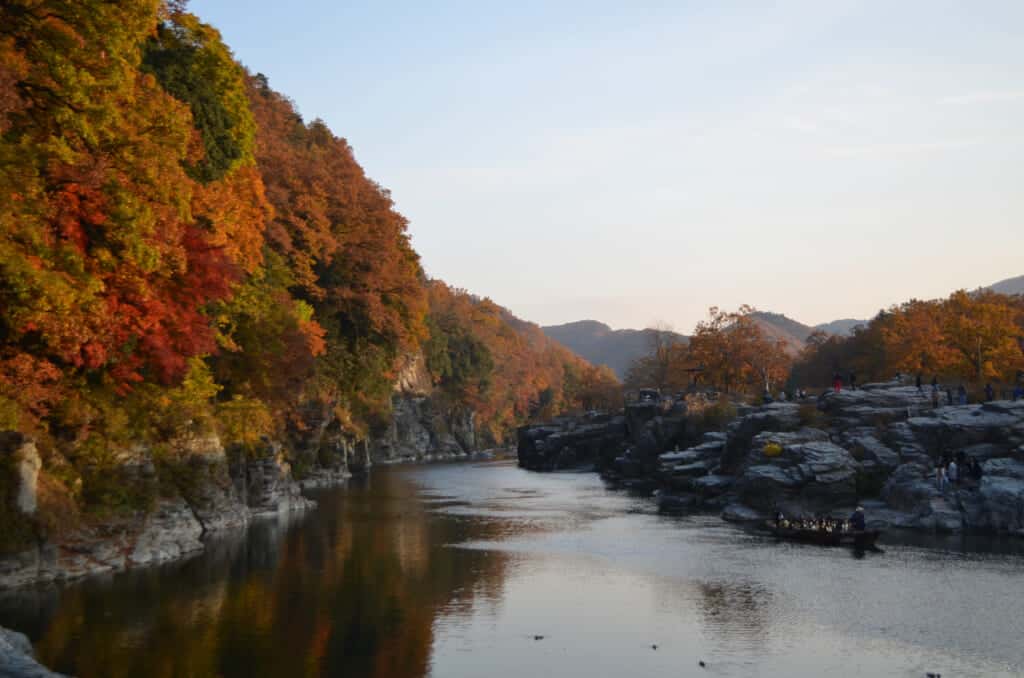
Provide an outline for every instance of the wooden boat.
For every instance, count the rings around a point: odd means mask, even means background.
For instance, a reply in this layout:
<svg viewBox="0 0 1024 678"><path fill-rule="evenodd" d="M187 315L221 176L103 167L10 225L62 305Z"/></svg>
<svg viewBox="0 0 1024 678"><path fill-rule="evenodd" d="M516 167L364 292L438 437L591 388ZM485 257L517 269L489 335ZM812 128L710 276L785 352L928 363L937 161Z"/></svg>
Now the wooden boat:
<svg viewBox="0 0 1024 678"><path fill-rule="evenodd" d="M877 540L881 534L881 530L854 530L846 531L836 530L830 531L815 529L806 529L789 526L785 527L779 526L773 521L766 521L765 526L777 539L826 546L850 546L860 549L867 549L874 548Z"/></svg>

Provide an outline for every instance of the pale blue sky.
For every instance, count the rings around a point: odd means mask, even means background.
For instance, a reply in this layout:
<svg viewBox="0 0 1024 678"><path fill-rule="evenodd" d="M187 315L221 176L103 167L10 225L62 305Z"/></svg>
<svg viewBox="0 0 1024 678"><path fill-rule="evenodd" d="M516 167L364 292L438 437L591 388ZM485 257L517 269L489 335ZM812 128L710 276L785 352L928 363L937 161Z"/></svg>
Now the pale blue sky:
<svg viewBox="0 0 1024 678"><path fill-rule="evenodd" d="M710 304L733 307L745 302L813 324L841 317L863 317L909 297L930 298L1024 273L1024 2L845 2L841 1L660 3L560 2L309 2L192 0L192 10L220 29L240 60L293 99L306 119L320 117L351 143L370 176L391 190L429 274L494 299L525 318L545 325L592 317L618 327L640 327L660 320L688 332Z"/></svg>

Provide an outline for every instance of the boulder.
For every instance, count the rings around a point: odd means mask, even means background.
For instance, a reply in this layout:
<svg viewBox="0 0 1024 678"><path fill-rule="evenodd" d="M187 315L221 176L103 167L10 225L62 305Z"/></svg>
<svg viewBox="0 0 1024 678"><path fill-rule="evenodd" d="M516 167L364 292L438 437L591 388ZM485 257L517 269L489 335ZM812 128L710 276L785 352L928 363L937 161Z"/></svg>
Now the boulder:
<svg viewBox="0 0 1024 678"><path fill-rule="evenodd" d="M856 499L856 479L858 465L848 451L830 442L819 440L790 443L803 437L816 437L815 429L804 429L803 436L789 436L778 457L762 457L761 463L746 467L737 483L740 498L748 505L768 512L779 506L788 506L788 512L817 511L832 507L852 504ZM770 440L777 443L780 437ZM766 433L765 441L771 439Z"/></svg>
<svg viewBox="0 0 1024 678"><path fill-rule="evenodd" d="M583 421L561 420L538 426L527 426L519 428L517 451L519 465L523 468L546 471L599 462L604 458L613 464L626 439L626 422L624 417L618 416Z"/></svg>
<svg viewBox="0 0 1024 678"><path fill-rule="evenodd" d="M994 476L1013 478L1020 480L1024 480L1024 462L1009 458L999 458L986 461L982 464L983 477Z"/></svg>
<svg viewBox="0 0 1024 678"><path fill-rule="evenodd" d="M900 466L895 470L883 487L881 497L891 508L917 516L926 515L931 509L931 501L941 496L934 479L934 471L929 467L914 463L908 463Z"/></svg>
<svg viewBox="0 0 1024 678"><path fill-rule="evenodd" d="M724 441L720 440L713 440L682 451L677 451L669 452L659 455L658 459L661 464L687 464L701 461L714 460L719 459L724 448Z"/></svg>
<svg viewBox="0 0 1024 678"><path fill-rule="evenodd" d="M770 514L755 509L740 503L735 502L727 505L722 511L721 516L723 519L731 522L753 522L762 521L768 518Z"/></svg>
<svg viewBox="0 0 1024 678"><path fill-rule="evenodd" d="M834 422L840 424L844 427L867 425L884 425L903 420L925 409L930 409L930 396L921 392L914 386L901 386L894 383L868 384L856 390L845 389L837 393L830 391L824 394L819 401L819 408L831 416Z"/></svg>
<svg viewBox="0 0 1024 678"><path fill-rule="evenodd" d="M665 513L683 513L692 511L698 508L699 504L698 497L692 494L685 494L666 492L660 492L657 497L657 502L659 511Z"/></svg>
<svg viewBox="0 0 1024 678"><path fill-rule="evenodd" d="M712 474L693 479L691 485L698 495L704 498L714 497L722 495L732 489L736 479L731 476Z"/></svg>
<svg viewBox="0 0 1024 678"><path fill-rule="evenodd" d="M995 476L987 476L982 479L980 492L984 505L988 528L998 532L1004 532L1024 536L1024 480L1015 477Z"/></svg>
<svg viewBox="0 0 1024 678"><path fill-rule="evenodd" d="M750 451L751 442L755 436L764 431L784 432L798 429L802 423L799 414L800 405L793 403L773 403L756 409L731 422L726 429L727 439L722 458L722 466L729 472L736 472L743 464L744 460Z"/></svg>
<svg viewBox="0 0 1024 678"><path fill-rule="evenodd" d="M933 456L947 454L979 444L986 443L1002 446L1011 446L1016 443L1018 434L1015 429L1024 419L1024 415L1019 415L1015 409L998 407L992 407L992 402L984 405L973 405L944 407L936 411L935 416L917 416L907 421L917 441Z"/></svg>
<svg viewBox="0 0 1024 678"><path fill-rule="evenodd" d="M884 444L873 435L859 435L850 438L845 445L851 452L854 458L861 462L862 466L866 466L886 472L893 470L900 465L901 461L900 455Z"/></svg>
<svg viewBox="0 0 1024 678"><path fill-rule="evenodd" d="M24 634L0 627L0 674L6 678L61 678L64 674L58 674L50 671L36 661L32 644Z"/></svg>

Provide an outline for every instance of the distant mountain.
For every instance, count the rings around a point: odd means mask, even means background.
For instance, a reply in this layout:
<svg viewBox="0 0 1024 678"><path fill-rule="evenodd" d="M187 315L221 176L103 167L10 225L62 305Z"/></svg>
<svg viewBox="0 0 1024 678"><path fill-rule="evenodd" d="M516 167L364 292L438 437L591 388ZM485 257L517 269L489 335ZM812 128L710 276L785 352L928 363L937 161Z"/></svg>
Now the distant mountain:
<svg viewBox="0 0 1024 678"><path fill-rule="evenodd" d="M624 378L631 363L637 358L647 354L651 346L651 335L656 331L651 329L637 330L614 330L603 323L591 319L552 326L541 327L546 335L563 345L593 364L604 364L611 368L620 378ZM686 341L686 336L676 334L680 341Z"/></svg>
<svg viewBox="0 0 1024 678"><path fill-rule="evenodd" d="M603 364L612 368L621 379L625 374L633 360L648 353L650 346L650 334L655 330L613 330L608 326L593 319L540 328L545 334L594 364ZM839 336L850 336L855 327L868 324L869 320L848 318L834 320L811 327L778 313L757 310L753 315L758 324L768 336L782 340L790 354L795 356L802 350L809 335L816 330ZM1003 294L1024 294L1024 275L997 282L985 288ZM685 335L677 335L681 340L686 341Z"/></svg>
<svg viewBox="0 0 1024 678"><path fill-rule="evenodd" d="M839 319L826 323L816 325L813 329L823 331L827 333L842 336L848 336L852 335L853 329L858 326L868 325L869 320L859 319Z"/></svg>
<svg viewBox="0 0 1024 678"><path fill-rule="evenodd" d="M987 289L1003 294L1011 295L1024 294L1024 275L1003 280L993 284Z"/></svg>
<svg viewBox="0 0 1024 678"><path fill-rule="evenodd" d="M803 349L807 338L815 329L792 319L782 314L762 311L757 311L751 315L767 336L781 340L785 343L786 349L791 355L795 355Z"/></svg>

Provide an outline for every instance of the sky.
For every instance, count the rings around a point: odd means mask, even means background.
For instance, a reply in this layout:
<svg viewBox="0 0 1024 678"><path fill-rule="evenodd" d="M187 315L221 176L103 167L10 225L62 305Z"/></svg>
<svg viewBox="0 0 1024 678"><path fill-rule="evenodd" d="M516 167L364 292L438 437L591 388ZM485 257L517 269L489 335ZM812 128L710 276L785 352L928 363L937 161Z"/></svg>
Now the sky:
<svg viewBox="0 0 1024 678"><path fill-rule="evenodd" d="M428 275L488 297L542 326L592 318L620 328L667 324L685 333L714 305L731 309L745 303L813 324L846 317L865 318L896 302L939 297L1024 273L1024 2L865 1L695 2L384 2L191 0L190 9L220 30L240 61L294 101L306 120L320 118L350 143L368 175L391 191Z"/></svg>

